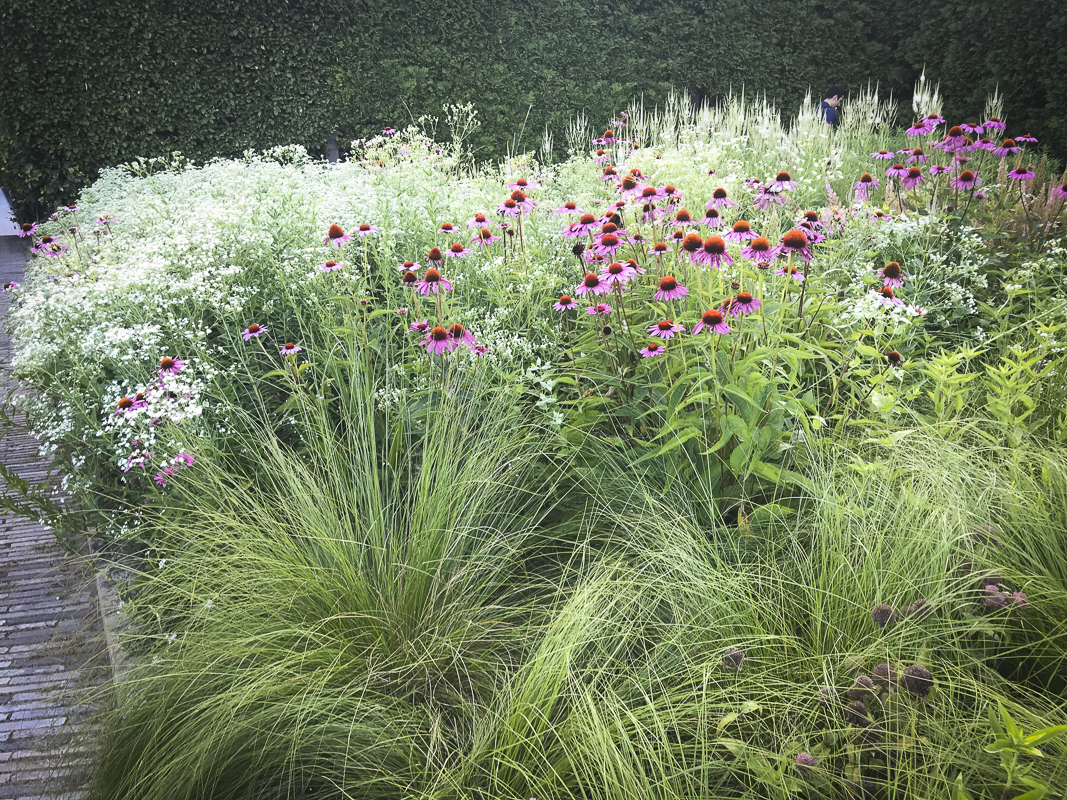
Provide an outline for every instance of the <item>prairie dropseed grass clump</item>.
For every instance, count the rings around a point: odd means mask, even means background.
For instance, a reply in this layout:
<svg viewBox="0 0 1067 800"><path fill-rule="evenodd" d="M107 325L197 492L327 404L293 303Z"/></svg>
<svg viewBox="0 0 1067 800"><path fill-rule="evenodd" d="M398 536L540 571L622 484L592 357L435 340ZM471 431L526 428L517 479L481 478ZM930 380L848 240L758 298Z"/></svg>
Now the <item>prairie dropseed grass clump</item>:
<svg viewBox="0 0 1067 800"><path fill-rule="evenodd" d="M1002 703L1037 727L1055 725L1064 686L1067 595L1061 510L1067 499L1064 372L1062 178L1047 160L976 144L978 133L922 107L907 133L848 119L833 135L748 98L731 97L722 107L635 109L552 165L524 153L488 166L412 127L363 141L350 161L326 166L293 149L197 166L109 171L56 219L23 230L38 250L23 285L9 288L17 375L37 393L19 401L79 505L74 511L27 489L57 527L84 525L140 554L136 590L125 593L137 665L101 720L110 733L93 789L95 798L230 797L616 797L943 796L952 780L1002 791L997 762L986 757L985 708ZM1033 779L1062 786L1067 760L1034 758Z"/></svg>

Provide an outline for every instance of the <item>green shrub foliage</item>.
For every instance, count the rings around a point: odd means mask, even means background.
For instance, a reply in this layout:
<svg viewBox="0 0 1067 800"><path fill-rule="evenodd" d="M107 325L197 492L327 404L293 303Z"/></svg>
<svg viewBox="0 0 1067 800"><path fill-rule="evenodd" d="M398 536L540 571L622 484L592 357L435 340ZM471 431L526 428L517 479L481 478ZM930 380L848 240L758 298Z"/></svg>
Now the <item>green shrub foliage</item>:
<svg viewBox="0 0 1067 800"><path fill-rule="evenodd" d="M538 146L546 126L558 140L577 112L597 124L642 98L647 105L662 102L670 88L688 88L695 102L713 102L733 89L764 94L788 110L796 106L809 88L817 95L834 82L853 89L875 80L902 100L901 123L910 124L909 93L919 71L941 84L948 117L980 117L987 94L999 85L1013 131L1029 130L1061 158L1067 153L1067 102L1067 18L1039 0L1019 0L1011 12L1027 24L1017 31L989 24L1005 12L988 0L906 0L888 5L856 0L838 5L810 0L633 0L627 3L561 0L533 4L516 0L408 0L398 3L345 0L134 2L73 0L60 8L43 0L9 0L0 11L0 180L13 195L20 217L44 216L93 178L100 167L178 150L195 161L295 141L320 152L332 131L358 138L427 114L442 116L442 104L474 102L482 124L468 142L480 158Z"/></svg>

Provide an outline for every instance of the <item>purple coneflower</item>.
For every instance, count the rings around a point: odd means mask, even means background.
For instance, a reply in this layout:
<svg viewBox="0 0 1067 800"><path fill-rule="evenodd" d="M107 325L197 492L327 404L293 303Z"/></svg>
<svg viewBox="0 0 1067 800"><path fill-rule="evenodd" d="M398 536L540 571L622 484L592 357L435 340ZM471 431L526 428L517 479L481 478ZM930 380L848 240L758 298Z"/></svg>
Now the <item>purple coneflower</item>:
<svg viewBox="0 0 1067 800"><path fill-rule="evenodd" d="M437 295L440 290L451 291L452 287L451 283L447 280L443 278L438 270L432 267L427 269L422 279L416 284L416 288L419 293L424 296L429 296L431 293Z"/></svg>
<svg viewBox="0 0 1067 800"><path fill-rule="evenodd" d="M325 262L321 267L322 272L327 273L340 270L343 266L343 264L332 260L328 260L330 261Z"/></svg>
<svg viewBox="0 0 1067 800"><path fill-rule="evenodd" d="M694 220L688 209L682 208L676 211L672 219L673 224L683 226L694 224Z"/></svg>
<svg viewBox="0 0 1067 800"><path fill-rule="evenodd" d="M613 310L611 306L607 304L596 304L585 309L588 315L599 316L609 316Z"/></svg>
<svg viewBox="0 0 1067 800"><path fill-rule="evenodd" d="M915 166L907 168L905 177L902 179L901 183L904 189L909 190L925 183L924 175L921 168Z"/></svg>
<svg viewBox="0 0 1067 800"><path fill-rule="evenodd" d="M875 273L883 279L883 284L885 287L896 288L901 287L904 281L909 279L902 274L902 270L900 264L895 261L887 262L884 267Z"/></svg>
<svg viewBox="0 0 1067 800"><path fill-rule="evenodd" d="M724 239L729 242L738 243L757 238L759 235L752 231L750 224L744 220L738 220L733 225L730 231L725 234Z"/></svg>
<svg viewBox="0 0 1067 800"><path fill-rule="evenodd" d="M781 171L776 174L774 181L767 187L767 191L774 193L793 190L800 184L793 180L789 172L785 171Z"/></svg>
<svg viewBox="0 0 1067 800"><path fill-rule="evenodd" d="M868 198L868 191L880 188L880 183L868 173L863 173L853 187L856 194L856 200L859 202L866 202Z"/></svg>
<svg viewBox="0 0 1067 800"><path fill-rule="evenodd" d="M768 262L777 258L777 252L766 237L759 236L750 240L747 244L740 252L740 257L758 262Z"/></svg>
<svg viewBox="0 0 1067 800"><path fill-rule="evenodd" d="M472 347L478 344L478 341L474 335L462 325L457 322L448 327L448 334L451 339L458 344L462 344L468 347Z"/></svg>
<svg viewBox="0 0 1067 800"><path fill-rule="evenodd" d="M562 215L579 214L584 214L583 210L572 201L567 201L554 212Z"/></svg>
<svg viewBox="0 0 1067 800"><path fill-rule="evenodd" d="M883 307L898 306L903 305L904 301L896 296L892 288L883 284L883 287L874 293L878 296Z"/></svg>
<svg viewBox="0 0 1067 800"><path fill-rule="evenodd" d="M620 248L624 243L620 235L615 232L601 233L592 250L599 255L609 256L613 256L616 250Z"/></svg>
<svg viewBox="0 0 1067 800"><path fill-rule="evenodd" d="M167 356L161 359L157 373L161 375L176 375L181 372L186 362L180 360L176 358Z"/></svg>
<svg viewBox="0 0 1067 800"><path fill-rule="evenodd" d="M467 222L467 227L476 229L487 226L491 224L486 213L482 212L478 212L471 218Z"/></svg>
<svg viewBox="0 0 1067 800"><path fill-rule="evenodd" d="M17 282L8 282L3 284L3 291L7 293L11 293L19 289L20 284Z"/></svg>
<svg viewBox="0 0 1067 800"><path fill-rule="evenodd" d="M736 318L755 312L761 305L761 300L754 297L748 292L741 292L734 297L727 300L726 310L729 315Z"/></svg>
<svg viewBox="0 0 1067 800"><path fill-rule="evenodd" d="M1038 143L1038 139L1034 137L1029 134L1023 134L1015 137L1016 142L1030 143L1034 144Z"/></svg>
<svg viewBox="0 0 1067 800"><path fill-rule="evenodd" d="M1016 180L1027 180L1035 178L1035 173L1024 167L1017 167L1007 173L1007 177Z"/></svg>
<svg viewBox="0 0 1067 800"><path fill-rule="evenodd" d="M904 164L910 164L916 162L925 163L926 159L926 155L922 149L918 147L910 150L901 151L901 154L908 153L909 155Z"/></svg>
<svg viewBox="0 0 1067 800"><path fill-rule="evenodd" d="M941 149L946 150L955 150L965 146L966 142L965 132L963 126L952 126L940 144Z"/></svg>
<svg viewBox="0 0 1067 800"><path fill-rule="evenodd" d="M950 181L950 185L954 190L961 191L969 191L974 189L983 183L977 173L971 170L962 170L959 174Z"/></svg>
<svg viewBox="0 0 1067 800"><path fill-rule="evenodd" d="M557 302L552 305L554 309L560 312L566 312L577 306L576 301L570 296L565 294L560 296Z"/></svg>
<svg viewBox="0 0 1067 800"><path fill-rule="evenodd" d="M649 334L665 339L673 338L677 334L685 331L684 327L670 320L663 320L658 323L651 325L646 329Z"/></svg>
<svg viewBox="0 0 1067 800"><path fill-rule="evenodd" d="M807 236L805 232L801 230L794 229L783 235L778 246L777 251L780 257L788 257L794 254L798 254L803 258L806 263L810 261L812 257Z"/></svg>
<svg viewBox="0 0 1067 800"><path fill-rule="evenodd" d="M602 172L600 180L603 181L609 181L613 180L619 176L615 167L608 165Z"/></svg>
<svg viewBox="0 0 1067 800"><path fill-rule="evenodd" d="M643 358L647 358L664 355L666 352L666 347L662 343L655 341L649 343L645 348L639 351Z"/></svg>
<svg viewBox="0 0 1067 800"><path fill-rule="evenodd" d="M1067 201L1067 183L1053 187L1050 191L1050 199L1055 198L1061 200Z"/></svg>
<svg viewBox="0 0 1067 800"><path fill-rule="evenodd" d="M514 182L509 184L508 188L512 190L519 190L525 192L533 191L541 188L540 186L523 178L519 178Z"/></svg>
<svg viewBox="0 0 1067 800"><path fill-rule="evenodd" d="M583 282L576 287L575 294L579 295L592 294L601 294L606 293L609 289L607 282L598 275L591 272L585 275Z"/></svg>
<svg viewBox="0 0 1067 800"><path fill-rule="evenodd" d="M949 167L942 165L933 165L929 170L929 174L935 177L949 172Z"/></svg>
<svg viewBox="0 0 1067 800"><path fill-rule="evenodd" d="M736 203L729 198L725 189L721 187L714 190L711 200L709 200L706 206L707 209L720 209L726 207L736 206Z"/></svg>
<svg viewBox="0 0 1067 800"><path fill-rule="evenodd" d="M993 155L1004 158L1010 155L1018 154L1019 150L1014 140L1009 138L1010 139L1004 139L1000 146L994 147L992 150Z"/></svg>
<svg viewBox="0 0 1067 800"><path fill-rule="evenodd" d="M1006 124L997 117L991 117L983 123L983 127L987 130L992 130L994 129L1002 131L1006 129Z"/></svg>
<svg viewBox="0 0 1067 800"><path fill-rule="evenodd" d="M293 355L303 350L300 346L290 342L288 342L279 347L280 354L284 356Z"/></svg>
<svg viewBox="0 0 1067 800"><path fill-rule="evenodd" d="M18 236L21 238L29 237L35 234L39 227L37 223L23 223L19 229Z"/></svg>
<svg viewBox="0 0 1067 800"><path fill-rule="evenodd" d="M605 269L602 276L609 286L621 286L637 274L636 270L628 263L612 262Z"/></svg>
<svg viewBox="0 0 1067 800"><path fill-rule="evenodd" d="M804 232L809 244L819 243L825 240L826 237L811 223L805 220L798 224L798 229Z"/></svg>
<svg viewBox="0 0 1067 800"><path fill-rule="evenodd" d="M345 233L343 229L338 224L331 224L328 229L327 235L323 242L335 248L339 248L351 240L351 237Z"/></svg>
<svg viewBox="0 0 1067 800"><path fill-rule="evenodd" d="M607 165L611 160L611 154L601 147L595 153L593 161L599 165Z"/></svg>
<svg viewBox="0 0 1067 800"><path fill-rule="evenodd" d="M428 264L436 268L440 268L443 264L444 258L441 251L438 247L433 247L427 252L426 259Z"/></svg>
<svg viewBox="0 0 1067 800"><path fill-rule="evenodd" d="M445 255L453 258L464 258L470 255L471 251L462 244L457 242L452 244L446 252Z"/></svg>
<svg viewBox="0 0 1067 800"><path fill-rule="evenodd" d="M501 240L501 237L496 236L487 228L483 227L472 236L470 241L480 247L485 247L490 246Z"/></svg>
<svg viewBox="0 0 1067 800"><path fill-rule="evenodd" d="M504 216L511 217L516 217L521 215L521 209L517 202L509 198L498 206L498 213Z"/></svg>
<svg viewBox="0 0 1067 800"><path fill-rule="evenodd" d="M450 336L448 330L441 326L434 326L419 344L427 347L427 352L433 354L438 355L455 350L458 346L458 342L454 341Z"/></svg>
<svg viewBox="0 0 1067 800"><path fill-rule="evenodd" d="M683 191L672 185L666 185L659 188L660 197L669 207L678 203L683 199Z"/></svg>
<svg viewBox="0 0 1067 800"><path fill-rule="evenodd" d="M713 269L718 269L725 265L730 265L734 263L732 258L727 252L725 240L721 237L713 235L703 242L702 248L690 256L693 263L705 265Z"/></svg>
<svg viewBox="0 0 1067 800"><path fill-rule="evenodd" d="M521 190L517 189L513 191L508 199L514 202L520 210L521 215L528 214L538 205Z"/></svg>
<svg viewBox="0 0 1067 800"><path fill-rule="evenodd" d="M258 337L267 331L267 327L252 323L244 330L242 335L244 340L247 341L254 337Z"/></svg>
<svg viewBox="0 0 1067 800"><path fill-rule="evenodd" d="M592 214L585 213L581 215L578 222L570 225L564 230L564 236L571 238L581 238L587 236L594 228L598 227L599 223L598 219Z"/></svg>
<svg viewBox="0 0 1067 800"><path fill-rule="evenodd" d="M774 274L777 276L787 276L800 282L804 281L805 277L799 269L791 265L786 265L778 269Z"/></svg>
<svg viewBox="0 0 1067 800"><path fill-rule="evenodd" d="M718 210L714 208L709 208L698 224L700 224L712 229L716 229L722 225L723 221Z"/></svg>
<svg viewBox="0 0 1067 800"><path fill-rule="evenodd" d="M699 323L693 329L692 333L695 335L706 329L710 332L714 332L723 335L731 333L731 329L725 319L723 313L719 310L712 309L704 312Z"/></svg>
<svg viewBox="0 0 1067 800"><path fill-rule="evenodd" d="M910 127L905 131L906 135L913 137L924 136L932 131L932 127L927 124L925 120L920 120Z"/></svg>
<svg viewBox="0 0 1067 800"><path fill-rule="evenodd" d="M902 164L896 163L886 171L887 177L901 179L907 177L908 169Z"/></svg>
<svg viewBox="0 0 1067 800"><path fill-rule="evenodd" d="M658 256L662 256L674 251L664 242L656 242L648 251L653 255Z"/></svg>
<svg viewBox="0 0 1067 800"><path fill-rule="evenodd" d="M683 286L681 286L673 276L668 275L662 278L659 283L659 287L654 296L654 300L670 302L685 296L689 291Z"/></svg>
<svg viewBox="0 0 1067 800"><path fill-rule="evenodd" d="M882 150L875 153L870 153L871 157L877 160L892 160L895 158L895 154L893 152Z"/></svg>
<svg viewBox="0 0 1067 800"><path fill-rule="evenodd" d="M356 233L360 238L377 233L378 229L376 225L368 224L360 224L357 229Z"/></svg>
<svg viewBox="0 0 1067 800"><path fill-rule="evenodd" d="M777 191L773 191L766 187L761 186L757 195L753 200L753 204L757 209L767 211L772 204L785 205L785 198Z"/></svg>

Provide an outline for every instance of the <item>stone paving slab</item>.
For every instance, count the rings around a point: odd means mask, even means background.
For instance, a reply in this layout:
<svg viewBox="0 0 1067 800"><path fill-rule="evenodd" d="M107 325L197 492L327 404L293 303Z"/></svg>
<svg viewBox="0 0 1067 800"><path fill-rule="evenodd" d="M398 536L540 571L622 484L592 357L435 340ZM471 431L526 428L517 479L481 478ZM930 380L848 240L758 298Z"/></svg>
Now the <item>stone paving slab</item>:
<svg viewBox="0 0 1067 800"><path fill-rule="evenodd" d="M0 514L0 800L82 799L91 773L95 738L90 717L110 676L93 570L84 559L65 555L50 530L32 520ZM0 460L33 484L48 479L47 464L37 459L38 443L24 430L14 426L0 440ZM27 241L7 236L0 238L0 282L21 281L28 256ZM8 375L12 348L6 330L0 332L0 373ZM5 314L10 297L0 293L0 313ZM9 381L2 387L5 392L16 386Z"/></svg>

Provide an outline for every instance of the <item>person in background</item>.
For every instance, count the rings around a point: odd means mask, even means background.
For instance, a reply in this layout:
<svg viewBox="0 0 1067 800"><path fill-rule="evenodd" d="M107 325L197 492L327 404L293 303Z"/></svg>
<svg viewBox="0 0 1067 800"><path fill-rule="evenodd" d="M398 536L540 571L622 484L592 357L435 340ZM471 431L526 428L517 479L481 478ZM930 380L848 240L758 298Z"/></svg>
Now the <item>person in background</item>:
<svg viewBox="0 0 1067 800"><path fill-rule="evenodd" d="M819 111L821 120L825 121L830 128L836 128L839 123L839 116L838 111L845 95L845 91L843 87L835 85L828 89L820 105Z"/></svg>

